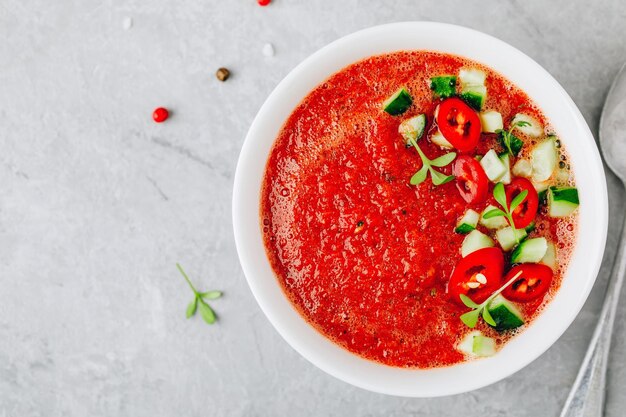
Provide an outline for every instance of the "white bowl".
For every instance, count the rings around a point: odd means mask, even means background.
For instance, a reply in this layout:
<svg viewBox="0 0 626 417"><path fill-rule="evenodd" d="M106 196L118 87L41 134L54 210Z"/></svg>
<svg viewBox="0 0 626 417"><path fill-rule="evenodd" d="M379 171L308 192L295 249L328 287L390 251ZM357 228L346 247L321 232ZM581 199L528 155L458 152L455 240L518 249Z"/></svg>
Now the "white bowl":
<svg viewBox="0 0 626 417"><path fill-rule="evenodd" d="M572 322L583 305L595 281L604 251L608 221L608 203L605 177L599 153L590 130L578 109L566 92L550 74L529 57L506 43L482 33L454 25L426 22L406 22L373 27L348 35L319 50L291 71L269 96L252 123L241 152L235 177L233 200L233 221L236 244L242 267L254 296L271 323L287 342L304 357L327 373L356 386L376 392L409 397L432 397L459 393L477 389L500 380L521 369L542 354L559 338ZM570 156L580 195L578 238L570 264L559 291L547 307L527 329L507 343L495 356L443 368L422 370L394 368L362 358L335 344L312 327L294 308L283 292L266 256L260 225L260 191L267 159L272 146L282 126L292 111L311 90L330 76L348 65L367 57L395 51L420 49L444 52L463 56L487 65L517 85L537 103L560 136Z"/></svg>

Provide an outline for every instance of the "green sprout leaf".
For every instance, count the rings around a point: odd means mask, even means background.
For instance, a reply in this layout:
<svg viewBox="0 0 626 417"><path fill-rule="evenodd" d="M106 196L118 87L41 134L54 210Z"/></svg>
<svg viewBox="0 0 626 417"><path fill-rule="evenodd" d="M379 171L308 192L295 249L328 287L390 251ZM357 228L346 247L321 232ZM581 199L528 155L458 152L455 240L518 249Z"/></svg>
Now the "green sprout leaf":
<svg viewBox="0 0 626 417"><path fill-rule="evenodd" d="M437 171L431 167L430 166L429 170L434 185L438 186L446 183L452 181L455 177L451 175L449 176L448 176Z"/></svg>
<svg viewBox="0 0 626 417"><path fill-rule="evenodd" d="M199 292L195 287L181 266L177 262L176 266L179 271L186 281L194 294L194 298L188 305L186 311L186 317L189 318L195 315L198 309L204 321L209 324L213 324L216 320L216 316L214 312L207 302L203 299L213 300L222 296L222 291L215 291Z"/></svg>
<svg viewBox="0 0 626 417"><path fill-rule="evenodd" d="M488 308L483 308L482 313L482 317L485 322L494 327L497 325L495 321L492 317L490 313Z"/></svg>
<svg viewBox="0 0 626 417"><path fill-rule="evenodd" d="M188 318L192 317L196 313L198 301L198 297L194 297L193 301L189 303L189 304L186 311L186 318Z"/></svg>
<svg viewBox="0 0 626 417"><path fill-rule="evenodd" d="M506 216L506 213L499 209L493 209L483 214L483 218L486 219L488 219L501 216Z"/></svg>
<svg viewBox="0 0 626 417"><path fill-rule="evenodd" d="M499 182L494 188L493 191L493 195L496 201L504 208L506 208L506 196L504 187L503 183Z"/></svg>
<svg viewBox="0 0 626 417"><path fill-rule="evenodd" d="M421 169L412 176L410 180L410 184L413 185L418 185L424 181L426 180L428 173L429 169L428 165L424 164Z"/></svg>
<svg viewBox="0 0 626 417"><path fill-rule="evenodd" d="M528 190L524 190L518 194L512 201L509 208L510 212L514 212L517 207L522 203L528 194Z"/></svg>
<svg viewBox="0 0 626 417"><path fill-rule="evenodd" d="M479 305L472 301L468 296L464 294L460 294L460 298L464 305L470 308L477 308Z"/></svg>
<svg viewBox="0 0 626 417"><path fill-rule="evenodd" d="M215 322L216 318L215 314L211 307L206 303L202 300L200 300L199 305L199 307L200 313L204 321L208 324L212 324Z"/></svg>
<svg viewBox="0 0 626 417"><path fill-rule="evenodd" d="M480 310L476 309L477 310L472 310L460 316L461 321L467 326L470 328L474 328L477 324L480 313Z"/></svg>
<svg viewBox="0 0 626 417"><path fill-rule="evenodd" d="M220 298L222 296L222 292L220 291L209 291L200 294L202 298L210 299L211 300Z"/></svg>
<svg viewBox="0 0 626 417"><path fill-rule="evenodd" d="M457 154L455 152L452 152L445 154L431 161L431 166L438 167L443 167L449 164L456 158Z"/></svg>

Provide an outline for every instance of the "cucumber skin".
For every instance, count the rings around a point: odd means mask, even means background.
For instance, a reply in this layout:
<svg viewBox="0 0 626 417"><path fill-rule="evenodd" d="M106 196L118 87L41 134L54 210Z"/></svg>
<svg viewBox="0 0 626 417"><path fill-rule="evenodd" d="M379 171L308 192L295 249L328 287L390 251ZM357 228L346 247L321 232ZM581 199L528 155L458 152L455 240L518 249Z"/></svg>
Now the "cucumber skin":
<svg viewBox="0 0 626 417"><path fill-rule="evenodd" d="M524 241L517 246L514 250L511 256L511 263L536 263L540 261L545 255L545 250L542 256L537 259L533 258L527 258L522 252L524 249L526 247L542 240L546 243L546 252L547 250L547 242L545 238L534 238L530 239Z"/></svg>
<svg viewBox="0 0 626 417"><path fill-rule="evenodd" d="M565 187L561 188L552 186L548 188L552 195L552 200L557 201L566 201L570 203L578 205L579 201L578 190L573 187Z"/></svg>
<svg viewBox="0 0 626 417"><path fill-rule="evenodd" d="M409 93L405 88L402 88L397 91L388 99L383 103L384 111L393 116L401 114L405 112L411 105L413 101Z"/></svg>
<svg viewBox="0 0 626 417"><path fill-rule="evenodd" d="M552 217L566 217L573 213L578 208L579 204L578 190L573 187L567 187L561 188L550 186L547 193L548 207L548 214Z"/></svg>
<svg viewBox="0 0 626 417"><path fill-rule="evenodd" d="M484 96L477 93L471 92L465 92L460 95L460 96L466 103L476 111L480 111L482 107L484 100Z"/></svg>
<svg viewBox="0 0 626 417"><path fill-rule="evenodd" d="M456 76L439 76L437 77L432 77L430 81L430 88L434 93L437 96L441 98L448 98L454 96L456 92L456 83L457 79Z"/></svg>
<svg viewBox="0 0 626 417"><path fill-rule="evenodd" d="M504 302L492 308L489 308L489 312L496 323L495 329L500 332L508 330L514 329L523 325L524 321L514 313L510 311Z"/></svg>

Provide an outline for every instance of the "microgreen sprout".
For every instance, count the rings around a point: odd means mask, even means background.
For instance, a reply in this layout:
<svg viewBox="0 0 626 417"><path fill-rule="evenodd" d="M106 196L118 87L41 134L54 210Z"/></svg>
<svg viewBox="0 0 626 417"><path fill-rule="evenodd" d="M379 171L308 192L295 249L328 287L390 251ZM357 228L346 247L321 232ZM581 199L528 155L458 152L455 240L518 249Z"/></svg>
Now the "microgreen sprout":
<svg viewBox="0 0 626 417"><path fill-rule="evenodd" d="M500 205L503 209L494 209L490 210L483 215L483 219L488 219L501 216L505 217L513 230L516 241L519 244L519 235L511 214L515 211L515 210L524 200L528 196L528 191L524 190L514 197L509 206L508 205L503 183L499 182L494 188L493 193L494 198Z"/></svg>
<svg viewBox="0 0 626 417"><path fill-rule="evenodd" d="M505 147L509 154L513 156L518 155L520 151L523 146L523 141L517 137L511 132L517 127L521 127L530 126L530 123L526 121L521 120L516 122L511 125L508 131L502 130L503 129L496 130L503 147Z"/></svg>
<svg viewBox="0 0 626 417"><path fill-rule="evenodd" d="M189 318L195 315L198 308L203 319L207 324L213 324L216 320L216 316L212 308L211 308L206 300L213 300L221 297L223 292L217 291L198 292L181 266L177 263L176 265L178 269L187 282L194 294L194 299L189 304L186 311L186 317Z"/></svg>
<svg viewBox="0 0 626 417"><path fill-rule="evenodd" d="M408 143L416 149L422 161L422 168L411 177L410 181L411 185L418 185L427 179L428 173L430 173L434 186L438 186L454 180L454 175L445 175L432 167L443 167L451 163L456 157L456 152L451 152L443 155L432 160L428 159L414 139L409 139Z"/></svg>
<svg viewBox="0 0 626 417"><path fill-rule="evenodd" d="M489 312L489 305L499 294L521 276L522 271L520 271L484 301L480 304L476 303L464 294L460 294L460 298L464 305L472 309L472 310L460 316L461 321L467 326L471 328L475 327L481 314L483 319L488 324L495 327L497 324Z"/></svg>

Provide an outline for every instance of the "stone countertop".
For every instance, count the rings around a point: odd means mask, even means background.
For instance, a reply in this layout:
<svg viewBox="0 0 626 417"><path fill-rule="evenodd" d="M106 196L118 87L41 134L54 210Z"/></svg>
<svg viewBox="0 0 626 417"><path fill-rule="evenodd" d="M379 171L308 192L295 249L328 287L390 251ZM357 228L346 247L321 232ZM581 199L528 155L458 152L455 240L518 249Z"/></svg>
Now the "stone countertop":
<svg viewBox="0 0 626 417"><path fill-rule="evenodd" d="M527 53L557 78L575 101L596 134L603 101L612 80L626 57L626 4L622 1L464 1L276 0L267 8L258 7L254 0L185 1L5 0L0 7L0 270L0 416L363 416L556 416L565 400L594 328L617 238L616 229L624 209L624 194L614 176L608 175L612 223L602 275L582 312L564 336L544 355L514 376L487 388L450 398L404 399L369 393L330 377L304 360L281 339L259 309L245 282L234 247L230 211L233 177L240 147L254 115L271 90L300 61L337 37L377 24L410 20L429 20L456 23L490 33ZM626 405L625 308L620 308L609 377L608 416L621 416ZM183 315L192 294L174 267L180 261L199 288L224 290L225 296L213 304L221 319L213 328ZM151 121L151 111L159 105L172 109L172 118L160 126ZM232 78L221 84L213 75L221 65L232 69ZM264 43L275 45L275 57L263 56Z"/></svg>

